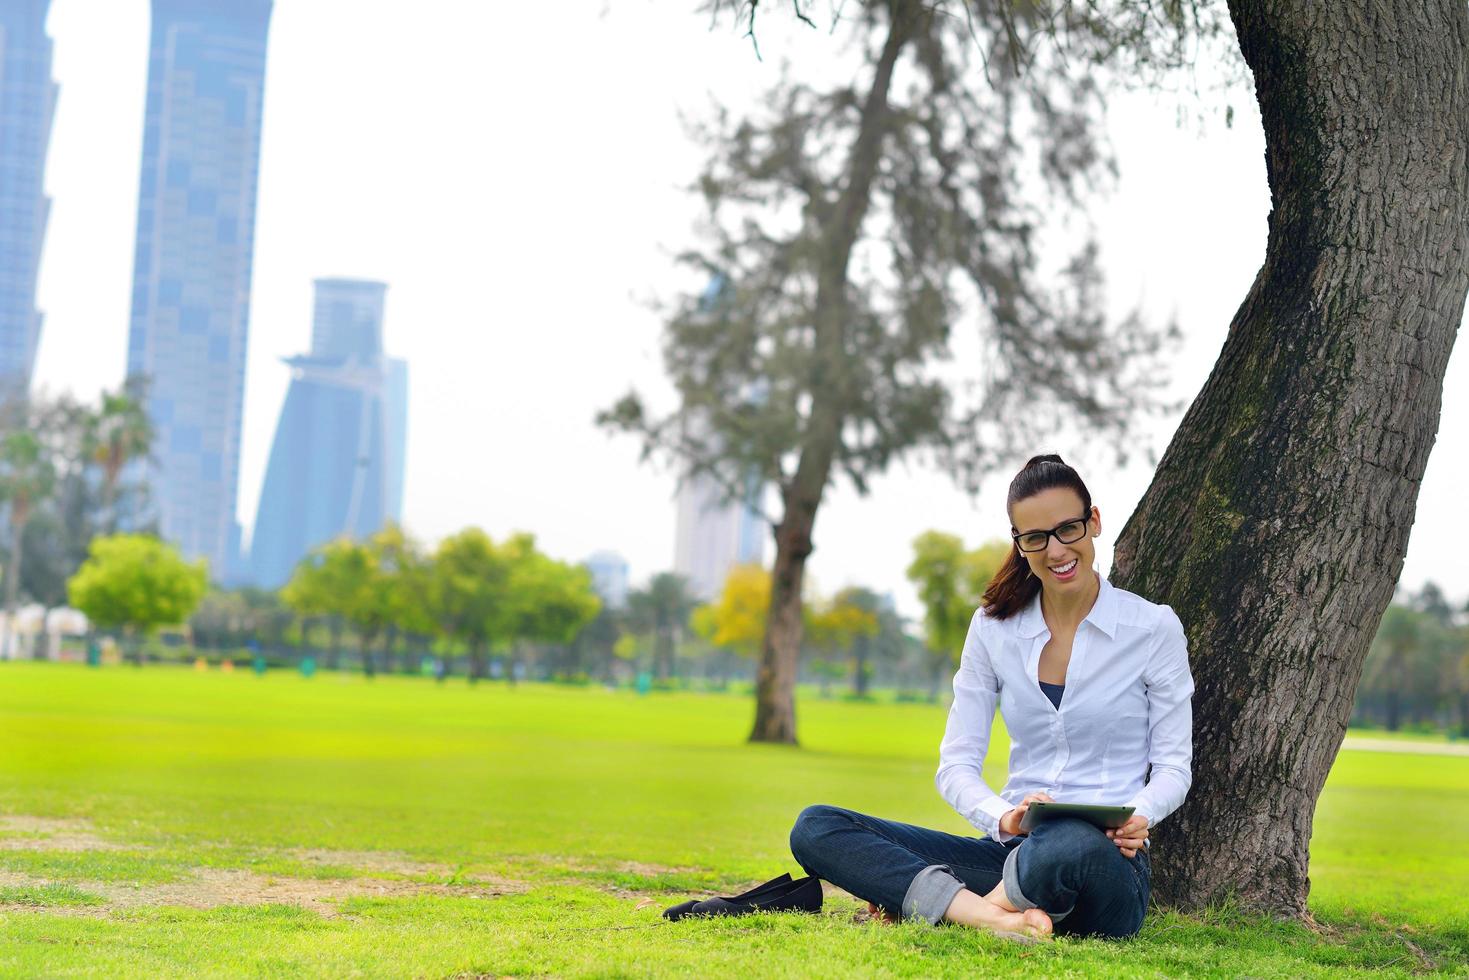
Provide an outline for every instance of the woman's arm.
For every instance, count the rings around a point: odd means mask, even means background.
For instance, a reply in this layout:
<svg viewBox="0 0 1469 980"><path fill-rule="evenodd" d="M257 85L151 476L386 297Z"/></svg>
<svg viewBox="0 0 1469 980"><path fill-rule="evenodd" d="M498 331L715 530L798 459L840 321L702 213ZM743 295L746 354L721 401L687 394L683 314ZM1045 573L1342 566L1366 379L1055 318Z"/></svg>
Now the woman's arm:
<svg viewBox="0 0 1469 980"><path fill-rule="evenodd" d="M1192 730L1191 698L1194 690L1183 627L1171 608L1163 606L1163 618L1158 630L1158 642L1143 676L1147 689L1149 730L1148 743L1149 781L1127 804L1148 819L1148 826L1155 825L1181 805L1191 784Z"/></svg>
<svg viewBox="0 0 1469 980"><path fill-rule="evenodd" d="M972 620L953 685L954 696L941 746L936 782L940 795L973 826L1002 841L1015 835L1001 832L1000 821L1013 807L984 782L981 774L999 694L999 683L981 637L985 617L978 611Z"/></svg>

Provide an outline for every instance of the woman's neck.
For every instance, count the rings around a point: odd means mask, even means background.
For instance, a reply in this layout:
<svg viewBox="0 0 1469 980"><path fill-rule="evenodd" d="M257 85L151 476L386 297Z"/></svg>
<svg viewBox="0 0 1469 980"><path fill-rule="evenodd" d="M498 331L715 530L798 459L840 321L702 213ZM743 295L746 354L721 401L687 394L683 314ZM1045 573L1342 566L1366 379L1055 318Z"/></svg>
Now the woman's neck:
<svg viewBox="0 0 1469 980"><path fill-rule="evenodd" d="M1074 632L1092 609L1099 595L1100 587L1100 578L1094 570L1086 569L1090 582L1090 587L1084 590L1067 590L1067 594L1057 595L1043 588L1041 596L1041 603L1044 620L1053 634L1060 631Z"/></svg>

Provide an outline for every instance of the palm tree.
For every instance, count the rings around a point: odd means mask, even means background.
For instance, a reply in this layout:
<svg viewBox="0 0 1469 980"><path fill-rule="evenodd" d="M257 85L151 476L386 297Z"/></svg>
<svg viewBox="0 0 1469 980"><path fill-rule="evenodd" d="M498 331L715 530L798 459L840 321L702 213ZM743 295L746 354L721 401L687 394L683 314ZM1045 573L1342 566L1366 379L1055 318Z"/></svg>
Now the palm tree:
<svg viewBox="0 0 1469 980"><path fill-rule="evenodd" d="M85 439L88 458L101 468L103 483L102 509L106 516L104 525L106 533L114 533L117 527L116 494L121 475L128 463L148 457L154 437L153 426L147 415L139 386L135 383L127 383L118 392L103 392L100 408L90 419Z"/></svg>
<svg viewBox="0 0 1469 980"><path fill-rule="evenodd" d="M0 654L9 657L22 568L22 545L25 528L37 505L51 495L55 482L54 467L37 435L27 429L15 429L0 437L0 500L9 505L10 557L5 573L5 623L3 635L0 639Z"/></svg>
<svg viewBox="0 0 1469 980"><path fill-rule="evenodd" d="M646 589L632 591L628 597L628 610L636 628L653 632L655 639L655 673L659 680L666 680L674 674L676 637L686 629L692 611L698 604L698 599L690 592L687 578L673 573L661 573L654 576Z"/></svg>

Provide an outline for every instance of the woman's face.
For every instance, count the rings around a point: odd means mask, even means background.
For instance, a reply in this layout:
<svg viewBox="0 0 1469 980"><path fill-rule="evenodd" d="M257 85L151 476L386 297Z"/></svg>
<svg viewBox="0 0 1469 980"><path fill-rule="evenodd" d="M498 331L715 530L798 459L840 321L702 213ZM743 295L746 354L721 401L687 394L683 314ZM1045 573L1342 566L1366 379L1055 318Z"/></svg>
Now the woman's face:
<svg viewBox="0 0 1469 980"><path fill-rule="evenodd" d="M1093 539L1101 530L1099 510L1094 507L1087 513L1079 495L1071 488L1050 488L1014 504L1010 511L1014 533L1061 531L1047 536L1044 548L1036 551L1023 550L1039 543L1039 534L1030 542L1021 539L1022 555L1046 592L1059 595L1075 591L1085 593L1093 586L1095 552ZM1060 536L1070 537L1078 531L1083 531L1075 541L1064 543Z"/></svg>

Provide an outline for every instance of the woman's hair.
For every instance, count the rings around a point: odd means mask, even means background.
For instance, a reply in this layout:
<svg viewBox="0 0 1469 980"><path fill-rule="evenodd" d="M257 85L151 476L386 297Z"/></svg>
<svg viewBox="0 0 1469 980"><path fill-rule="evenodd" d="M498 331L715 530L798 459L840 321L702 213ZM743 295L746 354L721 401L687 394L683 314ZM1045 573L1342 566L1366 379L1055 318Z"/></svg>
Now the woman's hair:
<svg viewBox="0 0 1469 980"><path fill-rule="evenodd" d="M1034 576L1025 558L1012 540L1012 551L985 591L980 603L986 614L996 619L1007 619L1025 608L1041 590L1040 580ZM1032 457L1012 480L1007 494L1007 512L1011 511L1016 503L1052 488L1068 488L1077 493L1083 504L1084 511L1089 517L1092 506L1090 493L1078 473L1057 455L1049 454Z"/></svg>

